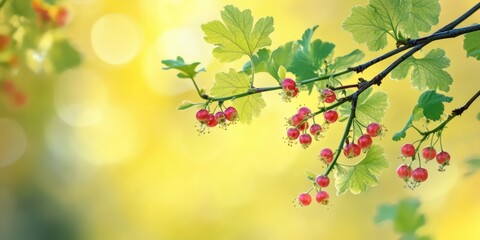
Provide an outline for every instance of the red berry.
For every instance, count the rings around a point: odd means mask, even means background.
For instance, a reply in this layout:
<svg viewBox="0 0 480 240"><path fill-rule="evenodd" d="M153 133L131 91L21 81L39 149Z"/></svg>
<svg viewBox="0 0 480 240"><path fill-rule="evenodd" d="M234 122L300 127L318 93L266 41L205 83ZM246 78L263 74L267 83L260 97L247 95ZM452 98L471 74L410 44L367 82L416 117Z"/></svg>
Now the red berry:
<svg viewBox="0 0 480 240"><path fill-rule="evenodd" d="M230 122L235 122L239 118L237 110L233 107L230 107L226 108L224 112L227 120L232 121Z"/></svg>
<svg viewBox="0 0 480 240"><path fill-rule="evenodd" d="M308 193L302 193L298 196L298 200L301 206L307 206L311 203L312 199L311 195Z"/></svg>
<svg viewBox="0 0 480 240"><path fill-rule="evenodd" d="M295 88L291 94L291 97L296 97L297 96L299 92L299 88L297 87L295 87Z"/></svg>
<svg viewBox="0 0 480 240"><path fill-rule="evenodd" d="M307 107L300 107L302 108L298 109L297 115L303 119L303 120L309 117L309 116L311 112L311 110Z"/></svg>
<svg viewBox="0 0 480 240"><path fill-rule="evenodd" d="M335 101L336 100L336 96L334 91L328 88L325 88L322 92L321 97L325 103L331 103Z"/></svg>
<svg viewBox="0 0 480 240"><path fill-rule="evenodd" d="M295 91L296 86L296 82L293 80L289 78L287 78L282 81L282 88L285 90L291 91Z"/></svg>
<svg viewBox="0 0 480 240"><path fill-rule="evenodd" d="M325 148L323 149L322 149L319 155L320 155L320 160L326 163L326 164L330 164L333 160L333 151L329 148Z"/></svg>
<svg viewBox="0 0 480 240"><path fill-rule="evenodd" d="M401 151L402 155L406 157L412 157L415 153L415 147L411 144L406 144L402 146Z"/></svg>
<svg viewBox="0 0 480 240"><path fill-rule="evenodd" d="M221 124L225 124L226 120L226 116L224 112L220 111L220 112L215 113L215 118L217 122L217 123Z"/></svg>
<svg viewBox="0 0 480 240"><path fill-rule="evenodd" d="M63 7L60 7L57 13L56 13L54 21L57 26L65 26L67 22L69 16L67 15L69 14L67 9Z"/></svg>
<svg viewBox="0 0 480 240"><path fill-rule="evenodd" d="M5 93L10 94L12 94L15 90L15 84L10 80L4 80L2 83L2 89Z"/></svg>
<svg viewBox="0 0 480 240"><path fill-rule="evenodd" d="M218 123L214 115L213 114L209 114L208 119L206 122L206 125L209 127L215 127Z"/></svg>
<svg viewBox="0 0 480 240"><path fill-rule="evenodd" d="M304 131L305 130L309 127L309 123L305 121L305 122L300 123L297 127L300 131Z"/></svg>
<svg viewBox="0 0 480 240"><path fill-rule="evenodd" d="M397 169L397 173L399 177L405 180L406 180L412 176L412 168L409 166L405 164L401 164Z"/></svg>
<svg viewBox="0 0 480 240"><path fill-rule="evenodd" d="M305 148L309 147L312 141L312 139L310 135L306 133L307 134L301 134L299 137L299 141L301 145Z"/></svg>
<svg viewBox="0 0 480 240"><path fill-rule="evenodd" d="M316 183L321 187L323 188L328 187L329 183L330 183L330 179L326 176L320 175L316 178Z"/></svg>
<svg viewBox="0 0 480 240"><path fill-rule="evenodd" d="M321 125L314 123L316 124L312 124L310 128L310 132L316 139L319 136L322 130L322 129Z"/></svg>
<svg viewBox="0 0 480 240"><path fill-rule="evenodd" d="M429 160L431 160L435 158L436 154L436 150L432 147L427 147L422 150L422 155L424 159L428 161Z"/></svg>
<svg viewBox="0 0 480 240"><path fill-rule="evenodd" d="M300 135L300 131L298 129L294 128L289 128L287 131L287 136L290 140L294 140L298 138Z"/></svg>
<svg viewBox="0 0 480 240"><path fill-rule="evenodd" d="M370 137L375 137L381 134L382 130L382 129L381 125L375 122L373 122L368 125L366 130L368 135L372 136Z"/></svg>
<svg viewBox="0 0 480 240"><path fill-rule="evenodd" d="M359 155L361 151L360 147L357 144L353 143L349 143L351 144L347 144L344 148L344 153L347 158L351 158L355 157Z"/></svg>
<svg viewBox="0 0 480 240"><path fill-rule="evenodd" d="M292 126L297 127L303 120L303 119L300 115L296 114L292 116L289 120L289 124Z"/></svg>
<svg viewBox="0 0 480 240"><path fill-rule="evenodd" d="M316 195L316 200L317 202L322 204L324 205L328 204L329 195L328 192L324 191L319 191Z"/></svg>
<svg viewBox="0 0 480 240"><path fill-rule="evenodd" d="M10 37L7 35L2 34L1 36L0 34L0 51L2 51L7 48L7 45L8 47L10 41Z"/></svg>
<svg viewBox="0 0 480 240"><path fill-rule="evenodd" d="M22 92L16 91L15 93L14 91L12 98L13 96L13 101L15 105L15 106L20 107L24 106L26 104L27 100L27 96L26 94Z"/></svg>
<svg viewBox="0 0 480 240"><path fill-rule="evenodd" d="M413 180L417 182L425 182L428 177L428 171L424 168L419 167L414 170L413 169L412 176Z"/></svg>
<svg viewBox="0 0 480 240"><path fill-rule="evenodd" d="M208 121L209 117L209 112L205 109L201 109L196 112L196 118L199 122L204 123Z"/></svg>
<svg viewBox="0 0 480 240"><path fill-rule="evenodd" d="M360 137L359 137L357 141L358 145L361 149L365 149L369 148L372 144L373 141L372 140L371 136L367 134L365 134Z"/></svg>
<svg viewBox="0 0 480 240"><path fill-rule="evenodd" d="M449 163L450 159L450 156L448 152L445 152L443 151L441 152L436 155L436 159L437 163L442 164L440 165L445 165Z"/></svg>
<svg viewBox="0 0 480 240"><path fill-rule="evenodd" d="M324 113L324 117L327 122L332 123L336 122L338 118L338 114L337 111L333 110L329 110Z"/></svg>

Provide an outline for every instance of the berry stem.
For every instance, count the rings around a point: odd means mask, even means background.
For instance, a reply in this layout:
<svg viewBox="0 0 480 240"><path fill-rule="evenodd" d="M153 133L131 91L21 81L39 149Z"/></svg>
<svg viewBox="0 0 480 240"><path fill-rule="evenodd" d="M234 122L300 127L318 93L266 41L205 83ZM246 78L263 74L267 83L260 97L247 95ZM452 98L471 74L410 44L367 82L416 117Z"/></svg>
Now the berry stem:
<svg viewBox="0 0 480 240"><path fill-rule="evenodd" d="M192 80L192 84L193 83L198 95L202 98L204 98L204 97L201 92L194 78L193 77L189 78Z"/></svg>
<svg viewBox="0 0 480 240"><path fill-rule="evenodd" d="M251 88L254 88L255 71L255 68L253 58L250 54L249 56L251 68Z"/></svg>

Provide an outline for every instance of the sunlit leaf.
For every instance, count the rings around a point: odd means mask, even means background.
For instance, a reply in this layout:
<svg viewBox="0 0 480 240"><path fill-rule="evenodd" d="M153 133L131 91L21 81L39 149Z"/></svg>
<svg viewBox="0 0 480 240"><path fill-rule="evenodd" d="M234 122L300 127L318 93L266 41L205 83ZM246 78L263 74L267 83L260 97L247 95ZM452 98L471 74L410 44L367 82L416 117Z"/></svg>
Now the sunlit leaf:
<svg viewBox="0 0 480 240"><path fill-rule="evenodd" d="M439 20L439 15L441 8L438 0L411 0L412 7L408 17L406 21L400 23L403 29L403 33L408 37L415 38L419 38L419 32L426 32L430 31L431 27L437 24Z"/></svg>
<svg viewBox="0 0 480 240"><path fill-rule="evenodd" d="M187 101L183 101L185 102L181 102L183 103L177 107L177 110L184 110L190 108L194 106L196 106L204 104L205 103L194 103Z"/></svg>
<svg viewBox="0 0 480 240"><path fill-rule="evenodd" d="M358 98L356 111L355 114L356 120L365 126L372 122L381 122L389 105L388 96L385 92L378 91L372 94L373 90L371 87L360 94ZM345 117L350 116L351 112L351 103L347 103L339 106L339 111L340 115ZM360 136L362 133L361 129L355 127L355 131L356 136Z"/></svg>
<svg viewBox="0 0 480 240"><path fill-rule="evenodd" d="M384 48L387 44L387 35L392 34L395 39L399 30L400 24L408 19L412 6L410 1L390 0L371 0L367 6L357 6L352 8L351 13L344 22L342 26L344 29L352 33L354 40L359 43L366 43L370 51L376 51Z"/></svg>
<svg viewBox="0 0 480 240"><path fill-rule="evenodd" d="M473 32L465 34L464 43L464 48L467 52L467 56L475 58L478 60L480 60L480 31L476 31L474 32Z"/></svg>
<svg viewBox="0 0 480 240"><path fill-rule="evenodd" d="M445 108L443 103L446 102L450 102L454 99L451 97L449 97L442 94L436 93L435 91L431 90L432 91L427 91L422 94L419 98L417 105L417 107L422 109L423 110L423 114L427 119L437 121L435 120L439 120L443 113Z"/></svg>
<svg viewBox="0 0 480 240"><path fill-rule="evenodd" d="M196 62L189 64L185 63L184 59L182 57L178 56L176 60L164 60L160 61L167 67L162 68L165 70L172 69L176 69L180 71L180 72L177 76L180 78L193 78L200 72L205 71L204 67L196 71L197 66L201 63L197 62Z"/></svg>
<svg viewBox="0 0 480 240"><path fill-rule="evenodd" d="M211 94L216 97L224 97L238 94L245 93L250 89L250 84L249 77L246 73L242 72L236 72L233 68L227 73L218 73L215 78L215 82L211 90ZM260 93L258 93L233 100L233 105L237 110L240 118L240 122L250 124L254 116L258 116L262 108L266 107L266 104L262 97Z"/></svg>
<svg viewBox="0 0 480 240"><path fill-rule="evenodd" d="M216 45L215 49L213 51L213 55L221 61L224 62L231 62L239 59L244 55L251 56L259 49L266 46L270 46L271 42L269 35L274 30L272 17L261 18L253 26L253 18L249 9L242 11L231 5L227 5L221 13L222 22L217 20L202 25L202 29L205 34L205 38L206 42Z"/></svg>
<svg viewBox="0 0 480 240"><path fill-rule="evenodd" d="M448 92L453 81L453 80L449 73L443 69L446 68L450 65L450 60L445 55L445 51L442 49L432 49L425 57L421 58L409 57L391 72L391 77L398 80L407 77L409 69L413 68L411 75L412 86L420 90L424 90L429 89L434 90L438 89L443 91Z"/></svg>
<svg viewBox="0 0 480 240"><path fill-rule="evenodd" d="M349 190L354 194L358 194L366 191L368 187L372 187L377 185L379 181L379 176L383 169L387 168L389 164L385 156L383 147L374 144L368 151L363 159L355 165L347 165L339 164L335 165L335 185L338 195L342 194Z"/></svg>
<svg viewBox="0 0 480 240"><path fill-rule="evenodd" d="M360 50L356 49L350 53L346 55L335 58L335 59L330 67L333 71L337 70L341 71L347 69L348 67L352 67L357 63L364 58L365 54Z"/></svg>

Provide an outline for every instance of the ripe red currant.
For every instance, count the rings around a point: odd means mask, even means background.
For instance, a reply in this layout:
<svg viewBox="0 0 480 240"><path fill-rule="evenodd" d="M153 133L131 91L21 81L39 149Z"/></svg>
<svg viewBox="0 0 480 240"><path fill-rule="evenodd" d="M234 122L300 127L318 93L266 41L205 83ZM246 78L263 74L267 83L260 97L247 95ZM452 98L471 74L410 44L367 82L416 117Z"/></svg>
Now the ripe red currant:
<svg viewBox="0 0 480 240"><path fill-rule="evenodd" d="M297 87L296 86L291 96L292 97L296 97L297 96L299 92L299 88Z"/></svg>
<svg viewBox="0 0 480 240"><path fill-rule="evenodd" d="M366 130L368 135L372 136L370 137L375 137L382 134L382 129L381 125L375 122L373 122L368 125Z"/></svg>
<svg viewBox="0 0 480 240"><path fill-rule="evenodd" d="M312 124L310 128L310 132L314 137L314 138L318 140L320 136L322 129L321 125L314 123L316 124Z"/></svg>
<svg viewBox="0 0 480 240"><path fill-rule="evenodd" d="M397 168L397 172L398 176L404 180L405 180L409 179L412 175L412 168L404 163Z"/></svg>
<svg viewBox="0 0 480 240"><path fill-rule="evenodd" d="M305 122L300 123L297 127L300 131L304 131L305 130L309 127L309 123L305 121Z"/></svg>
<svg viewBox="0 0 480 240"><path fill-rule="evenodd" d="M316 182L320 187L324 188L328 187L328 186L330 182L330 178L329 180L328 176L319 175L318 177L317 175Z"/></svg>
<svg viewBox="0 0 480 240"><path fill-rule="evenodd" d="M225 123L226 121L226 116L224 112L220 111L220 112L215 113L215 119L216 119L218 123Z"/></svg>
<svg viewBox="0 0 480 240"><path fill-rule="evenodd" d="M237 110L233 107L231 107L233 106L226 108L224 112L227 120L233 122L237 121L239 117L238 114Z"/></svg>
<svg viewBox="0 0 480 240"><path fill-rule="evenodd" d="M65 26L67 22L69 16L67 15L69 14L67 9L63 7L60 7L58 11L55 16L54 23L58 26Z"/></svg>
<svg viewBox="0 0 480 240"><path fill-rule="evenodd" d="M296 127L303 121L303 119L300 115L296 114L292 116L289 120L289 122L288 120L289 125Z"/></svg>
<svg viewBox="0 0 480 240"><path fill-rule="evenodd" d="M336 100L336 96L334 91L328 88L324 88L322 92L321 97L325 103L331 103L335 101Z"/></svg>
<svg viewBox="0 0 480 240"><path fill-rule="evenodd" d="M287 135L288 139L292 140L296 140L300 135L300 131L296 128L289 128L287 131Z"/></svg>
<svg viewBox="0 0 480 240"><path fill-rule="evenodd" d="M209 112L205 109L201 109L196 112L196 118L199 122L204 123L208 121L209 117Z"/></svg>
<svg viewBox="0 0 480 240"><path fill-rule="evenodd" d="M422 155L424 159L428 161L434 159L436 155L436 150L432 147L425 147L422 151Z"/></svg>
<svg viewBox="0 0 480 240"><path fill-rule="evenodd" d="M425 182L428 177L428 171L424 168L419 167L419 168L414 169L412 173L412 177L415 182Z"/></svg>
<svg viewBox="0 0 480 240"><path fill-rule="evenodd" d="M348 143L344 148L344 153L347 158L351 158L355 157L359 155L361 151L360 147L357 144L353 143Z"/></svg>
<svg viewBox="0 0 480 240"><path fill-rule="evenodd" d="M327 122L332 123L336 122L338 118L338 114L337 111L333 110L329 110L324 113L324 117Z"/></svg>
<svg viewBox="0 0 480 240"><path fill-rule="evenodd" d="M312 199L311 195L308 193L302 193L298 196L298 200L301 206L307 206L311 203Z"/></svg>
<svg viewBox="0 0 480 240"><path fill-rule="evenodd" d="M311 115L311 110L307 107L302 107L298 109L297 115L303 119L301 120L304 120L309 117L310 113Z"/></svg>
<svg viewBox="0 0 480 240"><path fill-rule="evenodd" d="M301 134L299 137L299 141L302 146L302 147L306 148L309 147L312 141L312 139L310 135L311 134L306 133L305 134Z"/></svg>
<svg viewBox="0 0 480 240"><path fill-rule="evenodd" d="M10 42L10 37L8 35L4 34L0 34L0 51L4 51L2 50L6 49Z"/></svg>
<svg viewBox="0 0 480 240"><path fill-rule="evenodd" d="M359 137L357 141L358 145L361 149L365 149L369 148L372 144L373 141L372 140L371 136L367 134L365 134L360 137Z"/></svg>
<svg viewBox="0 0 480 240"><path fill-rule="evenodd" d="M215 127L218 123L218 122L214 115L213 114L209 114L208 116L208 120L205 122L208 127Z"/></svg>
<svg viewBox="0 0 480 240"><path fill-rule="evenodd" d="M437 163L441 164L442 165L446 165L448 164L450 160L450 156L448 152L443 151L441 152L436 155L436 159Z"/></svg>
<svg viewBox="0 0 480 240"><path fill-rule="evenodd" d="M401 151L402 155L405 157L412 157L415 153L415 147L411 144L406 144L402 146Z"/></svg>
<svg viewBox="0 0 480 240"><path fill-rule="evenodd" d="M324 191L319 191L316 195L316 200L319 204L320 203L324 205L327 205L328 203L329 196L328 192Z"/></svg>
<svg viewBox="0 0 480 240"><path fill-rule="evenodd" d="M326 148L322 149L319 155L321 161L325 162L326 164L330 164L333 160L333 151L329 148Z"/></svg>
<svg viewBox="0 0 480 240"><path fill-rule="evenodd" d="M284 90L295 91L296 86L296 82L293 79L287 78L282 81L282 87Z"/></svg>

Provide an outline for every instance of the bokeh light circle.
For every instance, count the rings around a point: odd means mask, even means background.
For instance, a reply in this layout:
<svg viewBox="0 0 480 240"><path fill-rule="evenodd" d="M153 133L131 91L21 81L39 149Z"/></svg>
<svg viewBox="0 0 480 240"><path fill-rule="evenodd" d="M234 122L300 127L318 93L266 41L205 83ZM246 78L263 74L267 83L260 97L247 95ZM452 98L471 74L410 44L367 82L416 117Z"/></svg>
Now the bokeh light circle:
<svg viewBox="0 0 480 240"><path fill-rule="evenodd" d="M138 151L141 145L141 138L139 135L138 125L132 114L125 110L120 108L108 108L100 121L92 125L85 127L75 129L73 138L75 150L82 160L96 164L105 164L118 162L134 156Z"/></svg>
<svg viewBox="0 0 480 240"><path fill-rule="evenodd" d="M91 41L94 51L99 58L105 62L113 65L124 64L133 59L139 53L142 43L142 35L140 30L136 23L128 16L123 14L110 14L102 17L94 23L91 32Z"/></svg>
<svg viewBox="0 0 480 240"><path fill-rule="evenodd" d="M27 139L26 134L23 128L16 122L12 120L3 118L0 121L0 167L5 167L15 162L25 153L27 145Z"/></svg>
<svg viewBox="0 0 480 240"><path fill-rule="evenodd" d="M99 76L92 72L84 69L75 69L62 74L55 89L55 94L54 96L56 109L61 119L70 125L78 127L90 125L100 120L108 101L107 89L103 81Z"/></svg>

